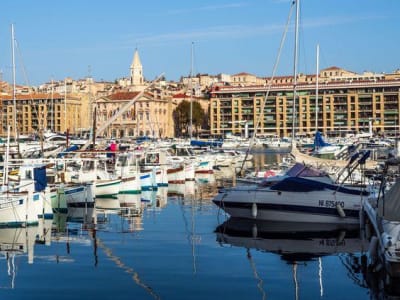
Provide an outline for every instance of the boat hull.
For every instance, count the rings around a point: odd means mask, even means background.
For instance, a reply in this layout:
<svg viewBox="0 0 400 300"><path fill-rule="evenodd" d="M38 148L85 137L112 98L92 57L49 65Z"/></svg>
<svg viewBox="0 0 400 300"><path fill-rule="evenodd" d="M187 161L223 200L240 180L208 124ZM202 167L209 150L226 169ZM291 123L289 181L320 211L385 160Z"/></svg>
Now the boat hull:
<svg viewBox="0 0 400 300"><path fill-rule="evenodd" d="M240 187L224 192L219 193L213 200L215 204L223 209L232 217L271 221L303 222L318 223L349 224L359 224L359 213L361 205L361 197L356 195L350 195L337 192L328 191L298 192L285 192L267 189L245 188Z"/></svg>
<svg viewBox="0 0 400 300"><path fill-rule="evenodd" d="M117 198L118 193L119 193L121 181L120 179L116 179L114 180L100 180L96 181L95 186L95 197L98 198Z"/></svg>

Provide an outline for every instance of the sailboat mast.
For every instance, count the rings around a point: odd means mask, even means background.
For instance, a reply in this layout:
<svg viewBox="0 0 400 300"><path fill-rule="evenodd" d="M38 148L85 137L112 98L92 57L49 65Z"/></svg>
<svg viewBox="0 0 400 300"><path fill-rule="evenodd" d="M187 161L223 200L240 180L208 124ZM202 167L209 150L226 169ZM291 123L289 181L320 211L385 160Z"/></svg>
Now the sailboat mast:
<svg viewBox="0 0 400 300"><path fill-rule="evenodd" d="M293 77L294 75L293 82L293 106L292 127L292 139L294 142L295 138L295 127L297 122L296 121L296 103L297 83L297 75L298 71L297 67L298 63L298 33L299 13L299 4L300 0L295 0L296 2L296 9L295 30L295 35L294 56L294 72Z"/></svg>
<svg viewBox="0 0 400 300"><path fill-rule="evenodd" d="M193 131L192 127L193 125L193 102L192 92L193 93L192 81L193 73L193 52L194 42L192 42L191 47L191 61L190 80L189 84L190 90L190 127L189 129L190 139L192 139L192 135Z"/></svg>
<svg viewBox="0 0 400 300"><path fill-rule="evenodd" d="M55 126L54 121L54 83L52 78L51 83L51 107L50 105L51 113L51 132L55 132L54 127L55 129L54 124Z"/></svg>
<svg viewBox="0 0 400 300"><path fill-rule="evenodd" d="M67 89L66 78L64 81L64 130L66 134L67 132Z"/></svg>
<svg viewBox="0 0 400 300"><path fill-rule="evenodd" d="M14 138L16 142L18 137L17 134L17 113L16 108L17 110L16 99L16 79L15 60L15 43L14 30L14 26L15 25L11 24L11 29L12 57L12 64L13 84L13 113L14 125L13 123L14 131Z"/></svg>
<svg viewBox="0 0 400 300"><path fill-rule="evenodd" d="M319 130L318 129L318 101L319 83L319 44L317 44L316 57L316 89L315 108L315 131Z"/></svg>

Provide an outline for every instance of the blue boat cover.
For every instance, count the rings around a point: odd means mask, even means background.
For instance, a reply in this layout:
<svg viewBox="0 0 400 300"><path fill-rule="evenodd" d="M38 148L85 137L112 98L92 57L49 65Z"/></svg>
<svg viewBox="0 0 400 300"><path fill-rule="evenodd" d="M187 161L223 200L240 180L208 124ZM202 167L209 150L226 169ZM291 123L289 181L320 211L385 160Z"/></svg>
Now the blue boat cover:
<svg viewBox="0 0 400 300"><path fill-rule="evenodd" d="M320 191L326 189L336 191L347 194L358 195L370 195L367 191L359 189L352 189L348 188L338 185L321 182L316 180L312 180L301 177L287 177L269 188L272 190L294 192L303 192Z"/></svg>
<svg viewBox="0 0 400 300"><path fill-rule="evenodd" d="M322 135L319 131L316 131L314 141L314 149L318 149L322 147L329 146L331 146L331 144L324 141Z"/></svg>
<svg viewBox="0 0 400 300"><path fill-rule="evenodd" d="M46 168L47 167L44 166L40 167L34 168L34 174L35 188L35 192L39 192L43 190L47 187Z"/></svg>
<svg viewBox="0 0 400 300"><path fill-rule="evenodd" d="M212 141L207 141L195 140L191 140L190 144L191 146L204 147L221 147L223 143L223 141L216 140Z"/></svg>

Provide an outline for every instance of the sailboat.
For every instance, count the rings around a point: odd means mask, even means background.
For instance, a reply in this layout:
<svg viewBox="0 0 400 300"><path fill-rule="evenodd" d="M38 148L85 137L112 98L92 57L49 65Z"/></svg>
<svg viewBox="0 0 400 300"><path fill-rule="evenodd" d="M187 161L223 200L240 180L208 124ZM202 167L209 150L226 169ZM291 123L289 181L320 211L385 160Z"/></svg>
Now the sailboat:
<svg viewBox="0 0 400 300"><path fill-rule="evenodd" d="M268 185L260 184L251 184L222 189L219 192L212 201L231 216L234 217L268 221L276 221L341 224L359 224L359 212L361 205L362 198L370 196L370 192L364 188L343 186L343 182L337 183L332 180L326 180L326 176L321 176L307 177L299 176L299 171L294 173ZM368 152L362 154L360 158L356 158L357 165L364 166L369 155ZM299 1L296 1L296 34L298 30L298 11ZM294 83L294 98L296 94L296 83ZM292 132L294 141L294 123ZM297 33L296 36L296 44L297 46ZM298 71L295 71L295 78ZM350 163L346 161L346 166ZM293 123L295 118L294 112Z"/></svg>

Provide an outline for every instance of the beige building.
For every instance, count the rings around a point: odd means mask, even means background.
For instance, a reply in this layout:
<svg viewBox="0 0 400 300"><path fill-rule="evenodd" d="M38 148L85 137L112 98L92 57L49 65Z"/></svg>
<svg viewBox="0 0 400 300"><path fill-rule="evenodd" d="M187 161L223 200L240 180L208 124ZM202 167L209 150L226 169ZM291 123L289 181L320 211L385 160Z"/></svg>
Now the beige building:
<svg viewBox="0 0 400 300"><path fill-rule="evenodd" d="M3 136L5 135L9 126L12 133L15 132L15 124L16 124L18 134L37 134L43 131L50 131L62 133L68 131L73 134L77 133L76 128L82 127L81 110L81 102L80 98L70 96L66 96L58 94L29 94L25 95L16 95L15 102L13 97L9 95L4 95L0 96L2 112L1 119L2 126L1 127Z"/></svg>
<svg viewBox="0 0 400 300"><path fill-rule="evenodd" d="M243 86L260 85L264 85L265 83L265 79L256 76L245 72L240 72L242 73L235 74L230 76L230 84L234 86Z"/></svg>
<svg viewBox="0 0 400 300"><path fill-rule="evenodd" d="M250 134L255 132L260 135L273 134L281 136L288 136L292 135L293 124L296 134L313 134L317 129L327 134L339 134L347 132L365 132L369 130L371 124L372 130L376 133L394 134L399 131L400 109L400 82L394 74L385 75L357 74L334 67L320 71L318 100L316 97L316 76L310 75L299 75L299 79L296 89L296 102L293 101L294 95L293 79L289 76L275 77L269 91L269 86L220 86L216 87L211 91L210 108L210 119L211 135L239 134L243 133L243 122L248 123ZM257 129L254 124L258 124Z"/></svg>
<svg viewBox="0 0 400 300"><path fill-rule="evenodd" d="M158 138L174 137L174 124L172 116L172 112L176 107L176 103L172 102L172 98L167 98L156 96L152 93L146 92L137 99L131 107L130 107L110 125L106 128L105 132L100 134L110 138L118 138L138 136L146 136ZM122 109L131 101L138 96L139 92L118 92L108 96L102 97L95 101L96 113L96 126L98 128L107 122L114 115L118 113Z"/></svg>

